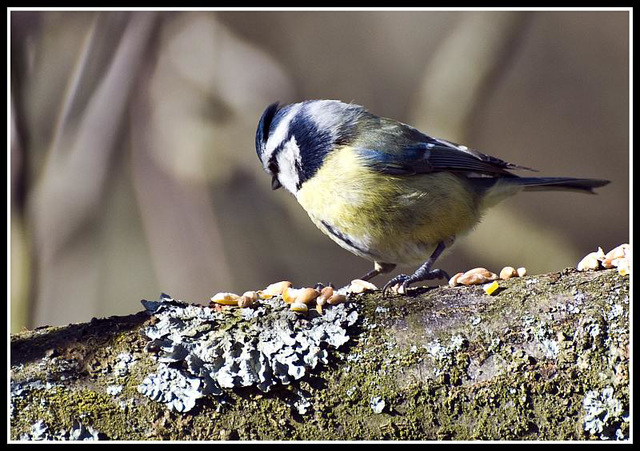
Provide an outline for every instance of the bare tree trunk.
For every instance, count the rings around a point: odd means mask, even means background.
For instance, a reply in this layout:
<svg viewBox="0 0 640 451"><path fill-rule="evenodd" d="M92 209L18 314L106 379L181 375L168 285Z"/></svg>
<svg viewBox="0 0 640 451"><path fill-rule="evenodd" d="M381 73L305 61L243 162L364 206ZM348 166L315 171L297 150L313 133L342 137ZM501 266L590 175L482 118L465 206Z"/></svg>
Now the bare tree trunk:
<svg viewBox="0 0 640 451"><path fill-rule="evenodd" d="M11 439L210 440L450 440L568 440L629 438L629 279L612 270L579 273L573 269L555 273L500 281L500 289L490 297L480 286L410 290L409 295L382 298L378 291L355 296L346 304L327 307L320 316L314 310L305 315L292 313L277 297L244 309L189 306L164 295L160 301L144 301L146 311L123 317L113 317L60 327L44 327L11 336Z"/></svg>

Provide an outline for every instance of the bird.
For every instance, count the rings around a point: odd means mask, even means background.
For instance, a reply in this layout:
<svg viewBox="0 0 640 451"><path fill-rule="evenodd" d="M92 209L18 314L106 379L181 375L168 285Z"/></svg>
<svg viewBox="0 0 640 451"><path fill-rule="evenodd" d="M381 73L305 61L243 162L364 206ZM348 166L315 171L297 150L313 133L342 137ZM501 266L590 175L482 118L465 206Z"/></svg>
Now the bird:
<svg viewBox="0 0 640 451"><path fill-rule="evenodd" d="M275 190L282 187L294 195L314 224L340 246L358 256L373 262L374 268L359 279L366 281L394 270L398 266L420 265L412 274L402 273L390 279L382 288L383 296L392 288L404 294L410 285L422 281L450 278L446 271L433 267L439 256L454 244L455 238L472 230L490 207L521 191L563 190L592 193L594 189L609 184L608 180L586 178L517 176L515 170L537 171L531 168L514 164L448 140L432 137L405 123L373 114L360 105L334 100L317 99L282 105L277 101L267 106L258 122L255 139L256 151L263 168L272 177L271 188Z"/></svg>

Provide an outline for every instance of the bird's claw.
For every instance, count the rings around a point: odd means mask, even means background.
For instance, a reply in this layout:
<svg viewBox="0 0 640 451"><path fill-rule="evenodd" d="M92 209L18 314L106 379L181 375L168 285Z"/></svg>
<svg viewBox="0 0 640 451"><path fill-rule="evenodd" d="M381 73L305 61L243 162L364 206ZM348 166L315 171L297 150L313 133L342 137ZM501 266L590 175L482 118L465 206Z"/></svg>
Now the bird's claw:
<svg viewBox="0 0 640 451"><path fill-rule="evenodd" d="M401 283L401 287L394 291L399 292L406 293L406 289L410 282L409 281L411 277L405 274L399 274L387 282L384 286L382 290L382 295L386 297L387 291Z"/></svg>
<svg viewBox="0 0 640 451"><path fill-rule="evenodd" d="M399 285L401 285L395 291L401 294L406 294L409 285L416 282L420 281L436 279L443 279L448 280L449 278L448 274L444 271L440 269L434 269L422 274L415 273L411 275L403 274L399 274L386 283L382 290L383 297L387 295L388 290Z"/></svg>

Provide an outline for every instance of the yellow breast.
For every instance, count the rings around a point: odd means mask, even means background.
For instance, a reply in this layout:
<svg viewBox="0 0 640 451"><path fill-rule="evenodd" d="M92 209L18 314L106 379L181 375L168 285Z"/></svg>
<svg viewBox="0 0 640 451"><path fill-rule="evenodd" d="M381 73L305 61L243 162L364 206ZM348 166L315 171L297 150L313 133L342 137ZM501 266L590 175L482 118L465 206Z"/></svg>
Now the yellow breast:
<svg viewBox="0 0 640 451"><path fill-rule="evenodd" d="M437 243L468 230L479 220L474 194L465 180L448 172L409 176L392 176L373 171L359 162L355 151L349 147L344 147L330 153L321 169L301 187L296 196L315 224L339 244L354 253L370 260L401 264L414 264L427 258Z"/></svg>

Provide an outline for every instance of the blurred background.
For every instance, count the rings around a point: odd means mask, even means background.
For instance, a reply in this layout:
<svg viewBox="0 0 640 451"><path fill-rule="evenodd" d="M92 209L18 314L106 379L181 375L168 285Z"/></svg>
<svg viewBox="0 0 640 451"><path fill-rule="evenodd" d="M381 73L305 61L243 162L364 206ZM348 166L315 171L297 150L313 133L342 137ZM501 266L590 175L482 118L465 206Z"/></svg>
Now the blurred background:
<svg viewBox="0 0 640 451"><path fill-rule="evenodd" d="M317 98L338 99L363 105L373 113L406 122L427 133L467 145L512 162L539 169L541 175L605 178L613 181L593 196L575 193L523 193L492 209L475 231L460 239L438 265L451 274L482 265L497 273L505 265L526 267L531 275L575 266L581 257L601 246L607 251L629 239L629 11L510 12L454 11L283 11L127 12L11 11L10 15L11 327L13 331L45 325L58 325L141 311L140 299L157 299L161 291L183 301L206 304L217 291L243 292L285 279L300 287L322 282L341 286L371 269L371 264L345 251L318 231L292 196L282 190L273 192L255 154L254 136L259 117L267 104ZM381 287L387 276L373 279Z"/></svg>

